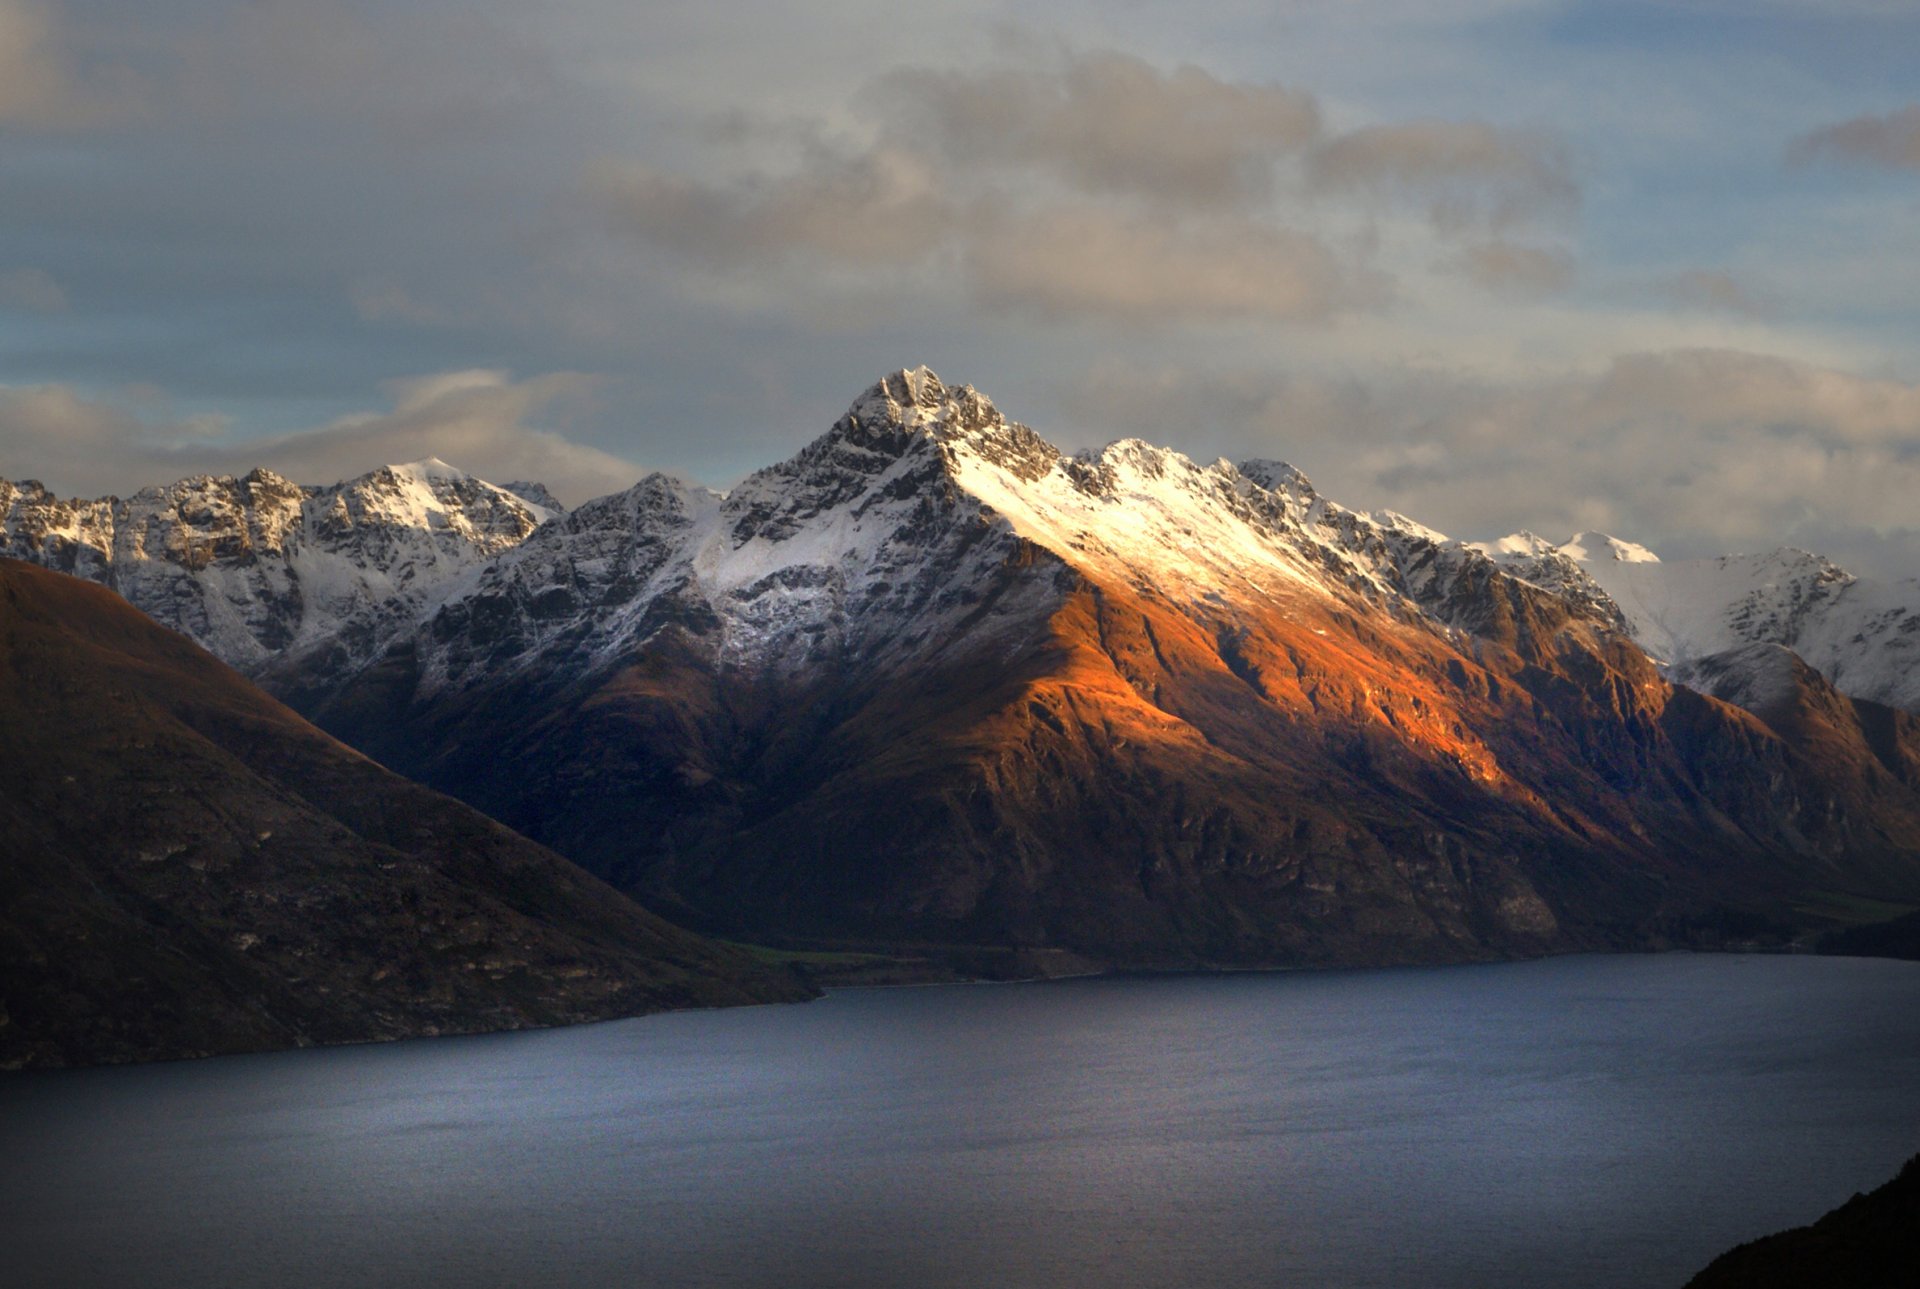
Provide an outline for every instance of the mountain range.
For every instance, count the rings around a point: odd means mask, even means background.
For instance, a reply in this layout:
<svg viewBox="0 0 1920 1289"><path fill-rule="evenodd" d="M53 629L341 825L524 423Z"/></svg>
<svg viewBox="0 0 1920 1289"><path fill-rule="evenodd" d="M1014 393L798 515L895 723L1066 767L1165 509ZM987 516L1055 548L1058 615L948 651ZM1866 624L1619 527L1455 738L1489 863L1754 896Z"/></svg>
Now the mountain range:
<svg viewBox="0 0 1920 1289"><path fill-rule="evenodd" d="M1920 729L1910 656L1920 624L1914 583L1875 587L1799 552L1663 565L1632 544L1591 534L1557 546L1523 534L1482 546L1451 540L1403 516L1343 508L1282 462L1201 463L1134 439L1070 454L1000 413L985 395L918 368L890 374L796 455L721 493L661 474L566 512L533 484L494 486L436 462L387 468L328 489L301 488L262 471L147 490L126 501L58 502L35 485L0 485L0 550L110 585L154 619L188 633L345 743L547 845L680 923L733 937L817 948L1017 946L1125 966L1275 965L1454 960L1579 949L1784 939L1855 908L1920 905Z"/></svg>
<svg viewBox="0 0 1920 1289"><path fill-rule="evenodd" d="M351 668L366 661L388 635L405 628L465 576L516 545L563 508L538 484L496 486L433 459L383 468L328 488L304 487L262 468L241 477L197 476L121 499L69 500L54 497L36 481L0 482L0 553L103 583L161 623L186 635L249 676L295 662L310 668Z"/></svg>

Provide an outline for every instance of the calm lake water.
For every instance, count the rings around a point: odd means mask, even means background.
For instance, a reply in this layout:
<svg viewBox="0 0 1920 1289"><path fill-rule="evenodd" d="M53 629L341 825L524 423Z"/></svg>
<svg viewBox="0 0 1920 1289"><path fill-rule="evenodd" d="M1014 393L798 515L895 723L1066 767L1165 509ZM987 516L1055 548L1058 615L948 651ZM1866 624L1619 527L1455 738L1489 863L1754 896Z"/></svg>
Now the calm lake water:
<svg viewBox="0 0 1920 1289"><path fill-rule="evenodd" d="M1676 1286L1730 1244L1816 1215L1889 1177L1920 1145L1920 964L1850 959L1670 955L1573 958L1505 966L843 991L808 1006L681 1014L565 1030L0 1078L0 1253L8 1285L537 1285L1293 1286L1299 1289Z"/></svg>

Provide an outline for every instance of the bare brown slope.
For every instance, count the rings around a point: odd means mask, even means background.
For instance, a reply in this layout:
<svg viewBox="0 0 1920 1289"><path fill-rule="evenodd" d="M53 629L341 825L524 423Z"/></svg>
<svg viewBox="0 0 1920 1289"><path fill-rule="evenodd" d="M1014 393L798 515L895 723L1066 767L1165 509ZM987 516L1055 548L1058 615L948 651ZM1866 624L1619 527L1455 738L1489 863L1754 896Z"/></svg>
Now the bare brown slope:
<svg viewBox="0 0 1920 1289"><path fill-rule="evenodd" d="M309 725L187 640L156 625L103 587L0 559L0 942L0 1065L87 1063L575 1022L680 1006L772 1000L799 992L732 953L667 924L561 858L454 801L399 778Z"/></svg>
<svg viewBox="0 0 1920 1289"><path fill-rule="evenodd" d="M668 628L619 669L550 683L534 674L415 704L406 654L330 709L343 730L526 830L700 927L825 942L1044 944L1123 964L1427 962L1625 945L1710 944L1789 933L1808 890L1920 894L1920 798L1861 738L1836 746L1662 681L1644 654L1544 593L1498 574L1458 592L1479 617L1474 638L1320 597L1207 611L1083 576L1032 549L1000 570L1000 579L1058 578L1058 605L1017 651L955 642L939 665L907 676L825 668L802 684L715 670L699 624Z"/></svg>

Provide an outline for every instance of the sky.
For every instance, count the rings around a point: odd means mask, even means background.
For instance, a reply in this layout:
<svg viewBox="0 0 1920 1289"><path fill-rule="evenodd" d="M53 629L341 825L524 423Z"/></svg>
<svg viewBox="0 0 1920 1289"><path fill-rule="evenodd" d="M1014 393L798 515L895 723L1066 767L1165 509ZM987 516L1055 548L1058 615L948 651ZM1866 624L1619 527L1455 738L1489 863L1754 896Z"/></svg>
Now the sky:
<svg viewBox="0 0 1920 1289"><path fill-rule="evenodd" d="M664 469L722 487L799 449L887 370L924 363L1070 450L1135 436L1205 459L1281 458L1350 507L1398 510L1459 538L1603 529L1677 558L1798 544L1878 577L1920 575L1920 58L1920 0L1256 0L728 4L614 0L168 0L0 0L0 475L87 497L258 463L314 484L433 454L495 481L539 480L573 504Z"/></svg>

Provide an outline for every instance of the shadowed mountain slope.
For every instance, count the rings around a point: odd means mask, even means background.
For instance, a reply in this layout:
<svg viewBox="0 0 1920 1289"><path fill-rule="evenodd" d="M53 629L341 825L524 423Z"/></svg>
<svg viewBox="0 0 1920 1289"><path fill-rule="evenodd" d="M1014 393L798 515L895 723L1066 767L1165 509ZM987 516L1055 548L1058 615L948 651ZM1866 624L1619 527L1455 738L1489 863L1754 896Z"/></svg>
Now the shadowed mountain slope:
<svg viewBox="0 0 1920 1289"><path fill-rule="evenodd" d="M161 628L103 588L11 560L0 560L0 956L0 1066L82 1064L606 1019L664 1008L786 999L800 992L734 953L667 924L552 853L452 800L402 779L324 735L183 637Z"/></svg>

